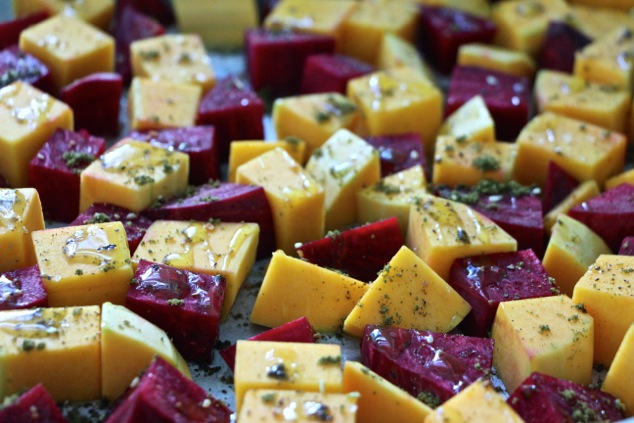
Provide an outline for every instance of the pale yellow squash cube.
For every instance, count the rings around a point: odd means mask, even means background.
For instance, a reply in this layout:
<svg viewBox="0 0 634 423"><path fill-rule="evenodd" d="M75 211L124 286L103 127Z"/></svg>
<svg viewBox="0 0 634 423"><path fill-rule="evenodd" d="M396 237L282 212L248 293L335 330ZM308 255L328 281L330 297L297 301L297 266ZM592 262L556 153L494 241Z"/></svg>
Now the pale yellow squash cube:
<svg viewBox="0 0 634 423"><path fill-rule="evenodd" d="M565 295L557 296L503 302L499 305L492 328L491 337L494 341L493 365L508 391L511 392L534 371L586 385L592 381L593 337L600 330L595 325L591 315Z"/></svg>
<svg viewBox="0 0 634 423"><path fill-rule="evenodd" d="M424 403L382 377L359 362L349 360L344 363L343 388L344 392L349 393L359 392L358 402L357 421L367 423L381 423L392 421L403 423L419 423L434 410Z"/></svg>
<svg viewBox="0 0 634 423"><path fill-rule="evenodd" d="M530 55L525 52L508 49L484 44L473 43L460 46L457 58L457 64L461 66L476 66L518 76L522 76L531 79L535 75L536 67L535 62Z"/></svg>
<svg viewBox="0 0 634 423"><path fill-rule="evenodd" d="M324 234L325 220L325 193L320 184L283 150L278 147L271 151L263 154L238 167L236 174L236 182L262 186L272 211L277 246L289 254L295 254L295 242L306 242L321 238Z"/></svg>
<svg viewBox="0 0 634 423"><path fill-rule="evenodd" d="M590 38L595 39L599 38L612 30L617 26L629 26L634 27L634 18L629 12L634 5L631 0L571 0L570 13L567 18L567 22ZM624 4L621 10L611 7L609 3L620 3Z"/></svg>
<svg viewBox="0 0 634 423"><path fill-rule="evenodd" d="M345 275L287 255L278 250L274 252L250 316L250 322L273 328L303 316L308 319L315 330L322 332L338 332L345 318L368 289L369 285Z"/></svg>
<svg viewBox="0 0 634 423"><path fill-rule="evenodd" d="M0 398L19 393L39 383L43 384L56 401L85 401L96 400L101 397L100 326L100 310L98 306L89 307L43 308L19 310L0 311L0 392Z"/></svg>
<svg viewBox="0 0 634 423"><path fill-rule="evenodd" d="M540 69L537 74L533 89L537 114L544 111L548 103L558 100L581 91L586 87L586 83L583 79L567 73L546 69Z"/></svg>
<svg viewBox="0 0 634 423"><path fill-rule="evenodd" d="M607 180L605 184L605 190L609 190L621 184L626 183L634 185L634 169L630 169L615 176Z"/></svg>
<svg viewBox="0 0 634 423"><path fill-rule="evenodd" d="M235 359L234 377L235 385L236 412L240 412L245 393L252 389L275 389L330 393L341 393L343 376L341 365L342 355L340 345L328 344L258 341L238 341Z"/></svg>
<svg viewBox="0 0 634 423"><path fill-rule="evenodd" d="M460 0L417 0L418 3L427 5L447 7L459 10L485 18L489 18L491 10L491 8L488 0L472 0L468 1ZM402 0L406 2L410 0Z"/></svg>
<svg viewBox="0 0 634 423"><path fill-rule="evenodd" d="M307 155L311 154L317 148L323 145L334 133L343 128L353 130L359 115L356 104L339 93L323 93L281 98L274 101L272 116L273 124L278 138L293 137L301 138L306 144Z"/></svg>
<svg viewBox="0 0 634 423"><path fill-rule="evenodd" d="M527 185L534 183L540 186L545 186L548 164L551 160L555 162L578 181L595 180L601 187L606 179L622 171L624 166L627 138L622 134L574 119L546 112L532 119L524 128L519 135L517 141L518 148L513 178L522 184Z"/></svg>
<svg viewBox="0 0 634 423"><path fill-rule="evenodd" d="M71 130L74 124L72 108L27 83L17 81L0 89L0 119L2 126L0 133L0 173L12 187L18 188L27 186L29 163L57 128Z"/></svg>
<svg viewBox="0 0 634 423"><path fill-rule="evenodd" d="M41 203L37 191L31 187L21 189L0 189L0 244L2 251L0 258L0 273L6 272L34 265L36 260L32 239L32 232L44 229L44 221Z"/></svg>
<svg viewBox="0 0 634 423"><path fill-rule="evenodd" d="M259 236L259 226L255 223L208 222L178 221L168 221L160 220L153 223L145 234L132 259L135 266L143 259L197 272L223 276L226 281L222 314L222 320L226 319L241 287L252 268L255 261Z"/></svg>
<svg viewBox="0 0 634 423"><path fill-rule="evenodd" d="M44 286L48 294L49 305L54 307L63 306L98 305L108 301L118 304L124 304L130 281L133 275L133 269L131 264L126 232L121 222L109 222L96 224L48 229L34 232L32 236L36 255Z"/></svg>
<svg viewBox="0 0 634 423"><path fill-rule="evenodd" d="M361 339L367 324L390 326L395 326L406 329L426 330L434 332L446 333L455 328L471 310L471 306L449 285L419 257L407 247L403 246L378 275L376 279L345 320L343 328L345 334Z"/></svg>
<svg viewBox="0 0 634 423"><path fill-rule="evenodd" d="M152 145L147 143L126 138L109 149L97 160L92 163L81 172L80 193L80 211L84 210L94 203L105 203L114 204L128 209L134 212L139 212L149 207L161 198L169 198L186 191L189 171L189 158L187 154Z"/></svg>
<svg viewBox="0 0 634 423"><path fill-rule="evenodd" d="M398 69L409 68L416 73L418 78L422 77L429 85L435 85L435 78L433 72L420 55L414 44L395 35L390 33L385 33L380 44L377 60L377 67L381 70L387 71L388 74L399 79L403 79L398 72L389 72ZM409 81L409 78L404 79Z"/></svg>
<svg viewBox="0 0 634 423"><path fill-rule="evenodd" d="M582 183L571 192L561 203L556 206L544 216L544 228L547 234L550 235L557 219L561 215L567 214L572 208L600 194L600 190L598 185L595 180L589 180Z"/></svg>
<svg viewBox="0 0 634 423"><path fill-rule="evenodd" d="M276 141L253 140L235 141L230 142L230 147L227 177L229 182L235 182L237 169L240 166L257 157L278 147L284 150L299 164L303 164L306 150L306 142L296 137L290 136L282 140Z"/></svg>
<svg viewBox="0 0 634 423"><path fill-rule="evenodd" d="M325 230L338 229L355 222L357 218L356 195L360 189L372 185L380 179L380 161L378 151L360 137L345 129L340 129L318 149L314 151L305 168L325 190Z"/></svg>
<svg viewBox="0 0 634 423"><path fill-rule="evenodd" d="M622 402L625 406L625 413L627 417L634 417L634 364L631 359L634 355L634 324L632 324L626 333L616 353L613 361L605 377L601 390L610 393Z"/></svg>
<svg viewBox="0 0 634 423"><path fill-rule="evenodd" d="M607 366L611 364L617 350L630 326L634 321L634 287L632 276L634 272L634 257L630 256L606 255L601 255L588 269L575 286L573 296L575 302L583 304L588 312L594 319L595 325L594 350L594 362Z"/></svg>
<svg viewBox="0 0 634 423"><path fill-rule="evenodd" d="M57 0L13 0L13 9L16 16L20 17L35 13L44 11L51 15L62 14L67 16L76 17L85 21L105 31L109 30L115 7L115 0L83 0L79 1Z"/></svg>
<svg viewBox="0 0 634 423"><path fill-rule="evenodd" d="M171 341L165 331L129 310L125 307L107 302L102 305L101 332L101 388L102 396L112 402L121 396L134 379L149 366L155 356L160 356L186 376L191 379L191 375L186 363Z"/></svg>
<svg viewBox="0 0 634 423"><path fill-rule="evenodd" d="M516 251L517 247L517 241L492 221L464 204L426 194L418 198L415 204L411 205L408 230L405 244L420 257L443 279L447 280L450 267L455 259L463 257L481 254Z"/></svg>
<svg viewBox="0 0 634 423"><path fill-rule="evenodd" d="M461 106L449 116L446 118L439 131L439 135L447 135L459 139L465 139L474 141L489 142L495 141L495 124L491 115L482 96L476 95Z"/></svg>
<svg viewBox="0 0 634 423"><path fill-rule="evenodd" d="M19 45L22 50L40 59L50 70L55 88L58 91L75 80L99 72L114 72L115 45L113 37L78 18L69 17L64 15L57 15L21 31Z"/></svg>

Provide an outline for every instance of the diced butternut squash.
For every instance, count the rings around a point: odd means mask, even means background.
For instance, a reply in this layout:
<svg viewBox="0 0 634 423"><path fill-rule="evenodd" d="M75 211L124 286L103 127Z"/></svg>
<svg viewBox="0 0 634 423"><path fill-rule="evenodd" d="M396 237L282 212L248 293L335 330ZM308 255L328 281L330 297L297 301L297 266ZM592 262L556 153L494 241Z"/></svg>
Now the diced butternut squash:
<svg viewBox="0 0 634 423"><path fill-rule="evenodd" d="M483 44L463 44L458 51L457 64L464 66L477 66L514 75L527 77L532 79L535 73L536 67L534 60L525 52L512 50Z"/></svg>
<svg viewBox="0 0 634 423"><path fill-rule="evenodd" d="M69 2L65 0L13 0L13 6L16 16L20 17L39 12L44 11L51 15L62 14L79 18L105 31L109 29L114 10L115 4L114 0L84 0L76 2Z"/></svg>
<svg viewBox="0 0 634 423"><path fill-rule="evenodd" d="M629 328L624 337L616 353L613 361L607 373L603 384L601 390L609 393L620 399L625 406L626 417L634 417L634 378L631 376L634 375L634 364L631 359L634 355L634 322Z"/></svg>
<svg viewBox="0 0 634 423"><path fill-rule="evenodd" d="M306 143L302 140L296 137L288 137L280 141L262 141L258 140L234 141L230 142L230 148L228 168L228 182L235 182L237 169L241 165L260 155L270 151L278 147L286 151L296 162L300 164L304 163L306 147Z"/></svg>
<svg viewBox="0 0 634 423"><path fill-rule="evenodd" d="M537 74L534 86L534 94L537 112L540 113L544 111L546 107L551 101L555 101L581 91L585 88L586 84L583 79L566 73L547 69L541 69Z"/></svg>
<svg viewBox="0 0 634 423"><path fill-rule="evenodd" d="M605 184L605 190L609 190L623 183L628 183L634 186L634 169L630 169L615 176L607 180ZM597 191L597 195L599 194Z"/></svg>
<svg viewBox="0 0 634 423"><path fill-rule="evenodd" d="M567 214L567 212L577 205L582 203L600 194L600 190L595 180L589 180L582 183L569 194L563 201L544 216L544 227L547 233L550 235L557 219L560 215Z"/></svg>
<svg viewBox="0 0 634 423"><path fill-rule="evenodd" d="M391 33L386 33L383 37L379 50L377 61L377 66L380 70L389 71L400 69L407 68L416 73L419 77L423 77L428 84L434 85L434 76L428 65L424 62L415 46L411 43ZM398 78L397 73L386 72Z"/></svg>
<svg viewBox="0 0 634 423"><path fill-rule="evenodd" d="M486 142L495 141L495 131L494 122L482 96L475 96L460 107L445 120L439 131L439 135L446 135L451 136L457 139L463 139Z"/></svg>
<svg viewBox="0 0 634 423"><path fill-rule="evenodd" d="M567 20L572 25L578 30L592 39L597 39L609 32L617 26L634 26L634 18L628 13L634 4L629 0L570 0L571 5L570 14Z"/></svg>

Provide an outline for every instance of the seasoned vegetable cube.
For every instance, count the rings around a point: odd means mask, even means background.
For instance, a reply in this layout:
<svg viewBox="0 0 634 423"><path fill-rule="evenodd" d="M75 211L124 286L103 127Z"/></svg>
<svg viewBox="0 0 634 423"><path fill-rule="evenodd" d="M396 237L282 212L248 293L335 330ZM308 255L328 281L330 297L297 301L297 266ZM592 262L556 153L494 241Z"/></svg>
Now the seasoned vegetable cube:
<svg viewBox="0 0 634 423"><path fill-rule="evenodd" d="M52 91L52 78L48 67L35 57L20 50L15 44L3 50L0 53L0 88L9 85L18 80L28 83L41 90L48 92Z"/></svg>
<svg viewBox="0 0 634 423"><path fill-rule="evenodd" d="M284 150L299 164L303 164L305 160L306 143L302 140L294 136L290 136L282 140L278 141L255 140L233 141L230 145L229 160L227 174L227 180L230 182L235 182L237 169L240 166L257 157L278 147Z"/></svg>
<svg viewBox="0 0 634 423"><path fill-rule="evenodd" d="M113 0L83 0L80 2L70 2L63 0L13 0L14 9L17 16L23 16L43 11L50 15L62 14L76 17L104 30L108 29L113 16L115 3Z"/></svg>
<svg viewBox="0 0 634 423"><path fill-rule="evenodd" d="M583 32L566 22L555 21L551 21L548 25L544 42L539 53L538 61L540 68L553 70L571 73L574 68L575 55L576 51L581 49L592 41Z"/></svg>
<svg viewBox="0 0 634 423"><path fill-rule="evenodd" d="M547 173L546 182L543 194L543 211L545 214L549 212L564 201L579 185L579 182L555 162L551 161L548 166Z"/></svg>
<svg viewBox="0 0 634 423"><path fill-rule="evenodd" d="M486 142L495 141L495 125L492 117L482 96L476 95L462 105L446 118L439 131L439 135L446 135L461 139Z"/></svg>
<svg viewBox="0 0 634 423"><path fill-rule="evenodd" d="M552 233L552 229L559 215L564 214L568 214L570 210L580 204L582 204L599 195L600 191L599 187L595 180L589 180L582 183L578 186L554 208L544 216L544 227L547 234ZM576 220L582 220L576 217L575 217Z"/></svg>
<svg viewBox="0 0 634 423"><path fill-rule="evenodd" d="M43 384L39 383L23 393L0 410L0 420L7 423L18 423L36 420L49 423L67 423L66 419L49 393L46 389Z"/></svg>
<svg viewBox="0 0 634 423"><path fill-rule="evenodd" d="M603 384L601 390L615 396L625 405L625 412L626 416L630 417L634 416L634 380L632 377L633 371L631 358L634 353L634 324L632 324L627 331L616 353L613 361L607 373Z"/></svg>
<svg viewBox="0 0 634 423"><path fill-rule="evenodd" d="M301 86L301 93L306 94L335 92L345 95L347 83L350 79L356 78L375 71L374 67L366 63L349 56L333 54L316 54L308 57L305 62L303 70Z"/></svg>
<svg viewBox="0 0 634 423"><path fill-rule="evenodd" d="M364 138L368 143L378 150L380 158L381 170L381 176L384 177L418 166L425 171L424 175L427 176L427 162L422 140L419 134L413 133L401 134L378 136L371 136Z"/></svg>
<svg viewBox="0 0 634 423"><path fill-rule="evenodd" d="M462 66L477 66L514 75L527 77L532 79L535 73L536 67L535 62L527 53L484 44L470 43L461 46L458 52L458 58L457 63Z"/></svg>
<svg viewBox="0 0 634 423"><path fill-rule="evenodd" d="M38 307L46 307L48 304L48 296L44 288L38 265L31 266L0 274L0 310L21 309L26 309Z"/></svg>

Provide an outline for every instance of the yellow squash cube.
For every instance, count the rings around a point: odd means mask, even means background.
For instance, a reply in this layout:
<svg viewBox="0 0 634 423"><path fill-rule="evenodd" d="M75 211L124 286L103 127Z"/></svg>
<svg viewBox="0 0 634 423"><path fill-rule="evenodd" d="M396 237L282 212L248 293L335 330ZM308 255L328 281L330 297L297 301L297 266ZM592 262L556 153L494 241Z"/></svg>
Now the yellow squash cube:
<svg viewBox="0 0 634 423"><path fill-rule="evenodd" d="M429 67L423 60L414 45L396 35L389 33L385 33L381 42L377 59L377 67L398 79L400 77L398 72L394 73L388 71L405 68L408 68L420 76L430 85L434 85L434 77L433 73Z"/></svg>
<svg viewBox="0 0 634 423"><path fill-rule="evenodd" d="M625 407L626 417L634 417L634 365L631 358L634 356L634 324L632 324L626 333L616 353L613 361L607 373L603 384L601 390L609 393L621 400Z"/></svg>
<svg viewBox="0 0 634 423"><path fill-rule="evenodd" d="M557 205L549 212L544 217L544 226L546 233L550 235L557 219L561 215L567 214L572 208L600 194L600 190L598 185L595 180L589 180L582 183L569 194L561 203Z"/></svg>
<svg viewBox="0 0 634 423"><path fill-rule="evenodd" d="M567 296L556 296L503 302L499 305L492 328L491 337L495 342L494 347L493 364L508 391L511 392L534 371L569 380L586 385L592 381L593 336L600 330L593 323L593 318Z"/></svg>
<svg viewBox="0 0 634 423"><path fill-rule="evenodd" d="M527 77L531 79L534 75L536 70L536 66L534 61L530 55L525 52L512 50L495 46L473 43L460 46L457 59L457 64L463 66L476 66L497 71L519 76Z"/></svg>
<svg viewBox="0 0 634 423"><path fill-rule="evenodd" d="M100 202L114 204L128 209L134 212L139 212L149 207L159 199L172 197L185 191L187 184L189 169L189 158L187 154L171 150L128 138L123 140L116 144L107 151L97 160L92 163L81 173L80 198L80 211L84 210L94 203Z"/></svg>
<svg viewBox="0 0 634 423"><path fill-rule="evenodd" d="M79 1L57 0L13 0L13 8L16 16L20 17L39 12L44 11L51 15L61 14L81 19L105 31L109 29L114 10L115 4L115 0L85 0Z"/></svg>
<svg viewBox="0 0 634 423"><path fill-rule="evenodd" d="M0 189L0 246L2 250L0 257L0 273L7 272L36 264L35 252L32 240L32 232L44 229L44 221L41 203L37 191L31 187L21 189Z"/></svg>
<svg viewBox="0 0 634 423"><path fill-rule="evenodd" d="M305 168L325 190L325 230L331 230L341 228L357 220L356 195L359 190L376 182L380 179L380 163L378 151L364 140L347 130L341 129L334 134L322 147L314 151Z"/></svg>
<svg viewBox="0 0 634 423"><path fill-rule="evenodd" d="M621 184L626 183L634 185L634 169L630 169L615 176L607 180L605 184L605 190L609 190ZM600 194L598 191L596 195Z"/></svg>
<svg viewBox="0 0 634 423"><path fill-rule="evenodd" d="M250 319L252 323L270 327L276 327L303 316L308 319L315 330L325 332L335 332L339 330L344 320L358 301L368 289L369 285L332 270L320 267L309 262L288 256L281 251L275 251L273 255L254 305Z"/></svg>
<svg viewBox="0 0 634 423"><path fill-rule="evenodd" d="M0 89L0 119L2 126L0 133L0 173L9 183L13 187L25 187L28 183L28 175L29 163L57 128L72 130L74 122L72 109L64 103L24 82L17 81Z"/></svg>
<svg viewBox="0 0 634 423"><path fill-rule="evenodd" d="M545 69L540 69L537 74L534 86L534 96L536 104L536 109L538 113L543 112L548 103L581 91L586 87L586 82L581 78L562 72Z"/></svg>
<svg viewBox="0 0 634 423"><path fill-rule="evenodd" d="M295 253L294 246L296 242L306 242L321 238L324 234L325 218L325 196L324 189L296 162L283 150L278 147L271 151L263 154L240 166L237 170L236 182L263 186L272 211L277 246L289 254Z"/></svg>
<svg viewBox="0 0 634 423"><path fill-rule="evenodd" d="M482 96L476 95L461 106L445 120L439 131L439 135L447 135L459 139L487 142L495 141L495 128L493 119Z"/></svg>
<svg viewBox="0 0 634 423"><path fill-rule="evenodd" d="M223 321L232 307L239 290L254 264L259 237L259 226L255 223L232 223L228 222L212 223L185 221L156 221L148 229L133 257L135 266L142 259L202 273L222 275L226 281L222 317Z"/></svg>
<svg viewBox="0 0 634 423"><path fill-rule="evenodd" d="M360 339L363 335L366 325L371 324L389 326L396 326L407 329L426 330L435 332L446 333L455 328L471 310L471 306L449 285L441 278L420 258L404 245L380 273L376 279L345 320L343 330L347 334Z"/></svg>
<svg viewBox="0 0 634 423"><path fill-rule="evenodd" d="M630 0L570 0L571 6L567 22L590 38L595 39L599 38L609 32L617 26L634 26L634 17L630 15L629 10L634 7L634 3ZM616 8L612 8L610 4L620 3L624 6L620 10Z"/></svg>
<svg viewBox="0 0 634 423"><path fill-rule="evenodd" d="M607 366L611 364L617 350L630 326L634 321L634 285L632 281L632 274L634 270L634 257L630 256L606 255L601 255L588 269L575 286L573 296L575 302L583 304L588 312L594 319L595 326L594 349L594 362Z"/></svg>
<svg viewBox="0 0 634 423"><path fill-rule="evenodd" d="M99 72L112 72L114 68L115 43L113 37L106 33L79 19L62 15L57 15L37 24L32 26L21 32L19 45L22 50L35 56L49 67L55 88L58 91L75 80Z"/></svg>
<svg viewBox="0 0 634 423"><path fill-rule="evenodd" d="M33 232L33 243L44 286L48 294L50 306L100 305L108 301L118 304L124 304L130 281L133 275L133 269L131 264L126 232L121 222L109 222L97 224L56 228Z"/></svg>
<svg viewBox="0 0 634 423"><path fill-rule="evenodd" d="M21 392L42 382L56 401L83 401L96 400L101 397L100 326L100 310L98 306L89 307L45 308L18 310L0 311L0 398Z"/></svg>
<svg viewBox="0 0 634 423"><path fill-rule="evenodd" d="M260 155L270 151L278 147L284 150L299 164L304 163L306 147L306 142L296 137L291 136L279 141L267 141L259 140L231 141L230 146L228 169L228 182L235 182L237 169L240 166Z"/></svg>

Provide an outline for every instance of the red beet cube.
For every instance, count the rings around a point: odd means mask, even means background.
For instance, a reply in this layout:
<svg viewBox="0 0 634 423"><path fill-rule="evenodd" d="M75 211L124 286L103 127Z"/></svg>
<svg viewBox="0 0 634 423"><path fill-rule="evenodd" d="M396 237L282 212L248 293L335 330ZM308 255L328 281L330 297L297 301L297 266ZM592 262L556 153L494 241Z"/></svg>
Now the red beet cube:
<svg viewBox="0 0 634 423"><path fill-rule="evenodd" d="M289 342L311 343L315 342L314 332L307 318L303 317L286 323L278 327L263 332L248 339L254 341L266 341ZM234 344L218 352L233 372L235 364L235 357L237 346Z"/></svg>
<svg viewBox="0 0 634 423"><path fill-rule="evenodd" d="M557 378L544 374L534 372L511 394L507 401L526 423L548 423L571 422L610 422L622 420L625 415L622 407L613 396L607 393L585 387L579 384L566 380Z"/></svg>
<svg viewBox="0 0 634 423"><path fill-rule="evenodd" d="M125 9L129 8L133 8L137 10L141 13L150 17L158 21L164 25L169 25L174 23L174 14L169 1L165 0L117 0L117 16L125 12Z"/></svg>
<svg viewBox="0 0 634 423"><path fill-rule="evenodd" d="M34 56L22 51L17 46L13 46L0 51L0 88L4 87L18 80L26 82L44 91L51 92L52 88L52 76L47 66Z"/></svg>
<svg viewBox="0 0 634 423"><path fill-rule="evenodd" d="M480 378L488 378L492 368L493 340L459 335L454 335L392 327L381 327L373 325L367 325L361 341L361 362L377 373L416 397L427 400L435 399L436 405L447 400Z"/></svg>
<svg viewBox="0 0 634 423"><path fill-rule="evenodd" d="M425 171L428 180L430 179L429 170L427 167L426 158L422 140L419 134L410 133L410 134L387 135L381 136L371 136L366 139L367 142L378 150L380 155L381 171L381 176L384 177L407 169L417 165L421 165Z"/></svg>
<svg viewBox="0 0 634 423"><path fill-rule="evenodd" d="M227 162L230 142L237 140L258 140L264 138L263 116L264 112L264 103L246 82L234 77L230 77L221 80L209 91L205 94L201 101L198 110L197 125L214 125L216 132L217 151L220 161Z"/></svg>
<svg viewBox="0 0 634 423"><path fill-rule="evenodd" d="M634 256L634 236L629 236L624 238L622 242L618 253L619 255L623 255Z"/></svg>
<svg viewBox="0 0 634 423"><path fill-rule="evenodd" d="M246 30L246 39L245 43L248 71L253 88L257 91L264 89L270 90L272 96L286 96L298 94L300 90L302 75L306 58L315 54L334 54L335 41L332 37L310 34L296 33L285 31L272 31L261 29Z"/></svg>
<svg viewBox="0 0 634 423"><path fill-rule="evenodd" d="M59 129L58 128L31 161L29 165L29 185L37 189L41 200L45 216L49 219L67 222L72 220L78 215L80 187L80 172L105 151L105 139L91 136L88 132L84 131L75 132Z"/></svg>
<svg viewBox="0 0 634 423"><path fill-rule="evenodd" d="M427 60L442 73L449 73L456 64L458 50L461 45L471 43L481 43L488 44L492 43L496 30L496 25L491 21L453 8L434 6L421 6L419 16L419 43Z"/></svg>
<svg viewBox="0 0 634 423"><path fill-rule="evenodd" d="M207 395L205 390L192 381L188 379L158 355L142 376L140 376L139 383L125 393L120 404L108 418L105 423L171 422L210 423L230 423L232 411L221 402Z"/></svg>
<svg viewBox="0 0 634 423"><path fill-rule="evenodd" d="M452 74L447 98L446 117L451 114L474 96L480 94L483 98L494 120L496 129L496 137L501 140L513 141L528 121L531 104L531 82L526 78L472 66L456 66Z"/></svg>
<svg viewBox="0 0 634 423"><path fill-rule="evenodd" d="M204 274L141 260L134 275L126 300L126 307L165 330L184 357L188 360L210 362L214 345L217 339L225 289L225 281L222 276Z"/></svg>
<svg viewBox="0 0 634 423"><path fill-rule="evenodd" d="M590 43L592 40L569 24L559 21L550 21L545 40L542 46L539 56L539 67L569 73L573 72L575 52Z"/></svg>
<svg viewBox="0 0 634 423"><path fill-rule="evenodd" d="M558 292L539 259L531 249L516 252L492 254L461 258L454 261L451 267L448 283L472 306L472 310L461 323L461 328L464 333L471 336L484 337L491 328L499 303L505 301L551 296Z"/></svg>
<svg viewBox="0 0 634 423"><path fill-rule="evenodd" d="M134 131L130 133L129 137L139 140L149 142L154 145L169 149L176 150L188 154L190 160L189 183L193 185L199 185L207 182L211 179L214 180L219 179L220 173L217 158L215 136L215 129L211 126L197 126L190 127L145 131L142 132Z"/></svg>
<svg viewBox="0 0 634 423"><path fill-rule="evenodd" d="M579 182L554 161L550 161L548 166L546 183L544 191L542 212L546 214L559 204L572 193L579 184Z"/></svg>
<svg viewBox="0 0 634 423"><path fill-rule="evenodd" d="M4 273L0 273L0 310L21 309L25 309L39 307L47 307L48 303L48 297L43 285L38 265L32 266Z"/></svg>
<svg viewBox="0 0 634 423"><path fill-rule="evenodd" d="M0 421L4 423L25 423L29 422L50 423L66 423L67 419L63 415L50 394L41 382L25 392L12 402L0 409Z"/></svg>
<svg viewBox="0 0 634 423"><path fill-rule="evenodd" d="M19 41L20 33L25 29L48 18L49 16L47 12L42 11L0 23L0 49L4 49L13 45L17 45Z"/></svg>
<svg viewBox="0 0 634 423"><path fill-rule="evenodd" d="M386 265L404 244L404 240L396 217L383 220L341 232L337 231L331 232L324 238L306 243L297 248L298 254L304 259L319 266L333 268L344 272L356 279L369 282L375 280L379 271Z"/></svg>
<svg viewBox="0 0 634 423"><path fill-rule="evenodd" d="M122 77L115 73L95 73L75 81L63 88L60 94L60 99L70 106L73 110L75 128L85 129L94 134L103 135L116 135L119 131L119 116L123 83Z"/></svg>
<svg viewBox="0 0 634 423"><path fill-rule="evenodd" d="M350 79L356 78L375 71L374 67L364 62L349 56L341 55L319 54L307 57L303 70L301 86L301 93L306 94L317 93L338 92L345 95L347 84Z"/></svg>
<svg viewBox="0 0 634 423"><path fill-rule="evenodd" d="M263 188L259 186L255 186L232 183L221 183L219 184L207 184L199 186L189 195L183 198L173 199L157 207L148 209L143 213L152 220L189 220L206 221L210 219L216 219L229 222L253 222L258 224L260 228L260 237L258 245L258 258L268 257L275 248L275 235L270 207Z"/></svg>

